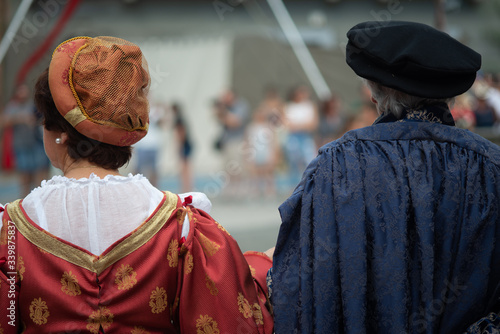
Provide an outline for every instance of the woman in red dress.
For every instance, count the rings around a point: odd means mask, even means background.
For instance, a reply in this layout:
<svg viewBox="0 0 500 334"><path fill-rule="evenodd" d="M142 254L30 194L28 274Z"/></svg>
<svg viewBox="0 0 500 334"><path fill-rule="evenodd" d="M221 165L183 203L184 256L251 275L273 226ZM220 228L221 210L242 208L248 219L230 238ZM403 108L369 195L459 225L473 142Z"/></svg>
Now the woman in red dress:
<svg viewBox="0 0 500 334"><path fill-rule="evenodd" d="M26 197L0 208L2 223L0 238L0 314L0 333L134 333L273 333L273 322L268 301L265 277L273 262L263 253L251 252L242 254L237 244L227 231L208 214L211 202L202 194L194 193L184 196L158 190L141 175L120 176L118 169L130 160L131 146L146 134L148 127L148 105L146 97L150 81L147 66L140 49L135 45L122 39L107 37L78 37L62 43L55 50L48 70L41 75L36 84L35 101L44 118L44 143L46 152L53 165L64 173L45 182Z"/></svg>

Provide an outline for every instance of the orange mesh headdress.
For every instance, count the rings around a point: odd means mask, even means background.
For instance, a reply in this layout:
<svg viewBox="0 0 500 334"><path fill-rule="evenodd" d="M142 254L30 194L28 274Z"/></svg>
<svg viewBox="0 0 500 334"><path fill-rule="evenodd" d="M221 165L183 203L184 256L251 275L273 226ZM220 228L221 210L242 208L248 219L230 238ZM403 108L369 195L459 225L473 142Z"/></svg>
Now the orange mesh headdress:
<svg viewBox="0 0 500 334"><path fill-rule="evenodd" d="M119 146L130 146L146 135L149 122L149 109L147 97L150 80L147 63L139 47L134 44L122 39L113 37L76 37L60 44L54 51L49 68L49 84L53 99L58 110L65 119L80 133L90 138L106 143Z"/></svg>

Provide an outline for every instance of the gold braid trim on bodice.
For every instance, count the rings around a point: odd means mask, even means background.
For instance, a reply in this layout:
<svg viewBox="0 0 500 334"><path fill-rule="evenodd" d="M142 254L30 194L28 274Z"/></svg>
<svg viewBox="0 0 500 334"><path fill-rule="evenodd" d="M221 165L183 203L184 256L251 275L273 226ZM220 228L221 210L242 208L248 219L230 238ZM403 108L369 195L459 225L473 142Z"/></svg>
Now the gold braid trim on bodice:
<svg viewBox="0 0 500 334"><path fill-rule="evenodd" d="M169 192L165 192L165 197L159 208L143 223L134 231L117 244L110 250L102 256L94 255L72 246L58 239L46 231L38 229L27 218L22 208L21 199L7 205L7 211L11 221L13 221L18 231L28 240L36 246L45 251L68 262L84 268L99 275L108 267L136 250L143 245L155 235L166 223L177 206L178 200L178 196Z"/></svg>

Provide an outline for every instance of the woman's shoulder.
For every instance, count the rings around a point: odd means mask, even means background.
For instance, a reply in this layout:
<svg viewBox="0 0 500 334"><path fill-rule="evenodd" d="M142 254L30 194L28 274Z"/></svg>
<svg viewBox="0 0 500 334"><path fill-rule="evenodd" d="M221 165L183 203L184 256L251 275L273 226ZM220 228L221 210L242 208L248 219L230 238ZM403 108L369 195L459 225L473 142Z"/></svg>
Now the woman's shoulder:
<svg viewBox="0 0 500 334"><path fill-rule="evenodd" d="M186 193L178 194L181 200L181 202L185 203L187 198L191 205L192 205L197 209L205 211L206 213L210 213L212 206L212 204L209 198L204 193L200 192L188 192Z"/></svg>

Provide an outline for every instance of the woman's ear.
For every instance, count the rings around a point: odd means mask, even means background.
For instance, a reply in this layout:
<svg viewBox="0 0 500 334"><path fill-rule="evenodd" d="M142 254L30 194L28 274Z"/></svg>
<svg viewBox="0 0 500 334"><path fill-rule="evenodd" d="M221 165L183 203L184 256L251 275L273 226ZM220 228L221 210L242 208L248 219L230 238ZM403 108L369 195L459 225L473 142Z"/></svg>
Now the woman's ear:
<svg viewBox="0 0 500 334"><path fill-rule="evenodd" d="M377 99L376 101L375 98L372 96L371 95L371 100L373 103L377 105L378 101L377 103Z"/></svg>
<svg viewBox="0 0 500 334"><path fill-rule="evenodd" d="M61 132L60 136L61 140L61 143L64 144L65 144L68 139L68 136L66 132Z"/></svg>

